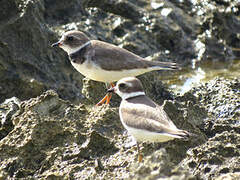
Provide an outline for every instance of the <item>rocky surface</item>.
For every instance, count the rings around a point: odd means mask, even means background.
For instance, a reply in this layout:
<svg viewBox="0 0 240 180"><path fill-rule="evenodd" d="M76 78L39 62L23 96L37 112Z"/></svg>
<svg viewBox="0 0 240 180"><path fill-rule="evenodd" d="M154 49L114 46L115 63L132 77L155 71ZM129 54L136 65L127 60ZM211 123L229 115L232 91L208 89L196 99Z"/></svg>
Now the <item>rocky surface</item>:
<svg viewBox="0 0 240 180"><path fill-rule="evenodd" d="M165 144L163 149L157 144L153 146L149 144L144 145L143 152L145 154L144 163L134 171L127 172L134 166L138 166L136 159L136 146L128 146L131 140L124 131L119 119L117 108L110 108L109 106L95 107L91 107L83 105L75 106L70 103L59 98L55 92L51 91L50 90L38 97L19 103L14 103L18 108L15 112L9 115L9 123L3 122L2 129L5 133L10 121L12 125L8 132L2 138L0 146L0 158L1 162L0 171L0 177L4 179L8 177L17 178L27 177L42 178L75 178L84 179L88 177L97 178L111 178L109 177L124 178L136 174L147 176L150 168L157 167L161 164L159 171L166 169L161 176L165 177L172 174L171 169L180 162L185 155L187 149L195 146L204 141L204 135L189 122L184 123L184 118L181 111L177 111L169 116L183 116L176 122L181 128L190 129L194 132L199 133L200 137L186 142L180 141ZM171 100L164 105L171 111L178 108ZM10 107L13 102L9 100L8 103L2 104L2 108ZM144 169L148 167L148 172ZM180 169L178 173L182 174ZM177 148L178 154L175 153ZM156 164L153 167L152 163Z"/></svg>
<svg viewBox="0 0 240 180"><path fill-rule="evenodd" d="M240 109L239 78L229 80L221 78L217 78L199 86L182 96L176 95L166 90L158 77L171 72L155 72L140 76L148 95L163 106L171 118L178 127L189 131L197 135L187 141L177 140L160 144L153 144L143 143L141 147L145 158L141 164L136 161L136 147L131 145L131 138L127 134L120 123L118 114L119 98L114 96L110 106L97 107L93 106L104 94L105 88L104 84L85 79L71 66L65 53L59 49L53 49L49 46L60 37L62 32L72 29L78 29L84 31L93 39L100 39L123 47L141 56L157 60L173 61L183 64L185 68L190 68L191 64L202 63L206 60L210 60L217 64L219 60L229 62L240 55L234 48L239 48L240 21L238 17L240 5L237 1L185 1L181 3L177 1L166 1L149 5L151 1L87 0L80 1L74 0L59 0L57 4L54 0L27 1L23 0L2 0L0 4L0 115L1 122L0 131L0 179L34 178L51 179L143 179L239 179L240 117Z"/></svg>
<svg viewBox="0 0 240 180"><path fill-rule="evenodd" d="M209 138L207 142L197 147L190 150L183 164L185 164L195 173L193 174L199 175L205 179L211 178L215 178L223 174L232 173L236 173L237 177L240 178L240 170L239 166L240 158L240 126L239 122L240 118L240 83L239 78L229 81L220 78L211 81L208 83L193 90L194 94L202 105L207 109L208 113L208 117L204 119L201 129Z"/></svg>
<svg viewBox="0 0 240 180"><path fill-rule="evenodd" d="M10 99L1 105L1 115L8 118L2 122L0 148L1 159L0 178L41 178L45 179L70 178L74 179L101 178L105 179L112 178L153 179L165 178L172 179L199 179L220 178L224 174L239 177L239 167L240 127L238 121L240 117L239 87L240 81L236 80L229 81L222 79L215 79L186 94L164 102L164 108L178 127L189 131L197 135L192 137L188 141L176 140L165 143L155 144L143 143L141 147L144 155L143 162L138 164L136 147L131 144L131 139L121 125L118 114L118 108L107 106L96 107L82 104L74 105L67 101L60 99L55 91L48 91L37 97L21 102L15 98ZM220 119L218 111L212 111L213 108L220 109L214 102L223 102L227 108L231 104L235 107L231 112L222 110ZM220 83L224 92L232 95L226 97L217 91ZM212 108L206 108L205 102Z"/></svg>

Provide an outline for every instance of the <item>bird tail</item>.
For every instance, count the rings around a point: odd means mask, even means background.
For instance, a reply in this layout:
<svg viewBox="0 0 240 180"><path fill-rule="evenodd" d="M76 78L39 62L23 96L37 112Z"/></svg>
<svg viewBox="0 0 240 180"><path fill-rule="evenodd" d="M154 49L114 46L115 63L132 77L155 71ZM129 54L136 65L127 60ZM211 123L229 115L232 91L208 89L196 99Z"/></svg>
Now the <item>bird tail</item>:
<svg viewBox="0 0 240 180"><path fill-rule="evenodd" d="M178 130L178 133L174 134L175 135L179 138L186 140L190 138L191 137L197 137L197 135L193 133L187 132L189 131L182 130Z"/></svg>
<svg viewBox="0 0 240 180"><path fill-rule="evenodd" d="M187 131L183 130L179 130L179 134L178 135L183 138L187 138L190 137L190 133Z"/></svg>
<svg viewBox="0 0 240 180"><path fill-rule="evenodd" d="M149 61L149 63L152 67L153 69L158 70L181 70L181 66L179 64L171 62L167 62L153 61Z"/></svg>

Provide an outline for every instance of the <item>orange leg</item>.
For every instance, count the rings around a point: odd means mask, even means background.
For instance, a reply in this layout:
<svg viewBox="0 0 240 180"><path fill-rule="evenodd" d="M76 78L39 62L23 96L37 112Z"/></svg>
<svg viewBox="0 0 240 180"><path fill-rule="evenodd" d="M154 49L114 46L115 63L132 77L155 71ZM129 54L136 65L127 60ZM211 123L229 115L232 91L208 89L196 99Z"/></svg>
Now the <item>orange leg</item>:
<svg viewBox="0 0 240 180"><path fill-rule="evenodd" d="M107 95L107 99L105 103L105 104L109 104L110 102L111 96L112 98L112 93L108 93Z"/></svg>
<svg viewBox="0 0 240 180"><path fill-rule="evenodd" d="M143 157L140 151L139 145L137 141L137 145L138 157L138 162L141 163L143 159Z"/></svg>
<svg viewBox="0 0 240 180"><path fill-rule="evenodd" d="M109 104L110 100L112 96L112 93L107 93L102 100L99 101L96 105L96 106L100 106L100 105L104 104L105 101L105 104ZM114 87L114 84L112 83L110 83L111 87Z"/></svg>
<svg viewBox="0 0 240 180"><path fill-rule="evenodd" d="M100 105L104 104L105 100L106 102L108 98L108 94L107 93L104 97L104 98L101 99L96 105L96 106L100 106Z"/></svg>

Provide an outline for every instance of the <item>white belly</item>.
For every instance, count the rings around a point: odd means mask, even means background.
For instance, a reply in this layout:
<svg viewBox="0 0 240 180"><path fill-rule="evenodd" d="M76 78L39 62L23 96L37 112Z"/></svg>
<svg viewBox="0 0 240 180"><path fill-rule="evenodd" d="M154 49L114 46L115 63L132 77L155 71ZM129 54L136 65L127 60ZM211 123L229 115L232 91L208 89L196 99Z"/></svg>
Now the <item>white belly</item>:
<svg viewBox="0 0 240 180"><path fill-rule="evenodd" d="M132 70L114 71L110 71L102 69L96 65L92 64L87 63L89 62L85 62L82 64L78 64L71 62L75 69L88 78L96 81L107 82L109 82L108 83L117 81L125 77L134 76L136 76L142 74L146 72L151 71L150 69L138 69Z"/></svg>
<svg viewBox="0 0 240 180"><path fill-rule="evenodd" d="M127 129L128 133L134 137L137 142L147 141L148 142L165 142L176 138L180 138L180 137L165 133L161 133L151 132L146 130L133 128L126 125L123 120L121 111L119 112L121 123L122 121L123 126Z"/></svg>
<svg viewBox="0 0 240 180"><path fill-rule="evenodd" d="M133 136L136 140L138 142L146 141L149 142L164 142L177 138L169 134L150 132L145 130L128 127L125 127L128 131L129 134Z"/></svg>

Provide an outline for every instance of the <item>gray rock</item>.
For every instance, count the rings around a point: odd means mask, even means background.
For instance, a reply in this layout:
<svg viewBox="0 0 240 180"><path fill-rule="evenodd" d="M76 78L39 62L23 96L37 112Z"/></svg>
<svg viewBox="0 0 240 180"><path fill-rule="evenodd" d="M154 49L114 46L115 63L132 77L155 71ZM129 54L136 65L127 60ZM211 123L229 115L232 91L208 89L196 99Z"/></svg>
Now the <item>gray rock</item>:
<svg viewBox="0 0 240 180"><path fill-rule="evenodd" d="M81 76L78 72L73 71L66 56L62 52L51 49L50 45L55 39L53 34L44 22L43 14L44 10L43 3L42 1L28 1L26 2L22 1L18 3L13 1L2 1L3 6L0 6L1 13L6 13L6 9L8 6L8 11L9 17L1 21L0 36L0 47L1 51L0 56L0 73L1 77L0 86L0 102L3 102L7 98L15 96L23 100L39 95L47 89L56 89L62 98L80 101L78 100L82 99L81 92Z"/></svg>
<svg viewBox="0 0 240 180"><path fill-rule="evenodd" d="M179 128L187 130L195 135L186 141L180 140L176 140L165 143L155 144L144 143L140 146L144 155L143 163L136 163L137 152L135 146L128 146L130 138L124 130L119 119L118 108L106 106L97 107L86 105L73 105L67 101L60 99L55 91L48 91L37 97L20 103L19 109L9 117L9 122L14 122L11 130L0 142L0 159L3 165L0 168L0 176L3 178L67 178L84 179L88 177L93 178L108 178L112 177L121 178L141 179L143 177L147 179L207 179L211 177L219 177L224 174L237 172L239 159L239 123L228 120L228 117L222 117L229 121L219 121L218 116L211 115L211 110L208 108L204 108L204 103L209 100L207 96L202 95L214 93L218 90L218 84L229 84L223 90L227 93L238 90L239 80L228 81L221 79L217 79L198 88L182 96L177 97L172 100L168 100L163 103L164 108L170 117ZM222 96L221 93L216 93L212 101L212 106L218 107L214 101L229 103L239 102L239 98L231 98L233 101L226 100L227 96ZM232 120L239 119L238 107L233 112ZM209 117L212 117L212 134L209 133ZM219 126L217 132L215 126ZM11 100L7 104L11 105Z"/></svg>
<svg viewBox="0 0 240 180"><path fill-rule="evenodd" d="M96 110L94 115L83 106L74 106L67 102L60 99L54 91L48 91L35 98L22 102L21 107L21 113L16 116L12 116L11 120L15 122L11 134L9 134L2 139L0 143L0 158L1 162L0 175L1 178L46 178L56 176L63 177L70 176L74 177L72 173L79 171L77 167L83 167L87 172L86 168L100 158L102 162L105 156L113 154L118 150L115 146L110 137L100 132L105 125L103 123L101 128L94 125L98 116L102 120L104 120L104 115L106 112L109 119L109 111L105 109L101 114L101 109ZM60 168L61 167L65 167L67 171L63 174L59 172L55 173L56 168ZM115 129L109 129L104 133L111 132ZM112 117L118 115L112 113ZM87 177L82 174L82 178Z"/></svg>
<svg viewBox="0 0 240 180"><path fill-rule="evenodd" d="M7 136L9 132L13 129L14 123L12 121L12 117L13 119L15 115L16 117L20 112L20 100L18 98L14 97L7 99L1 104L0 105L0 118L1 122L0 131L0 140L6 136Z"/></svg>

